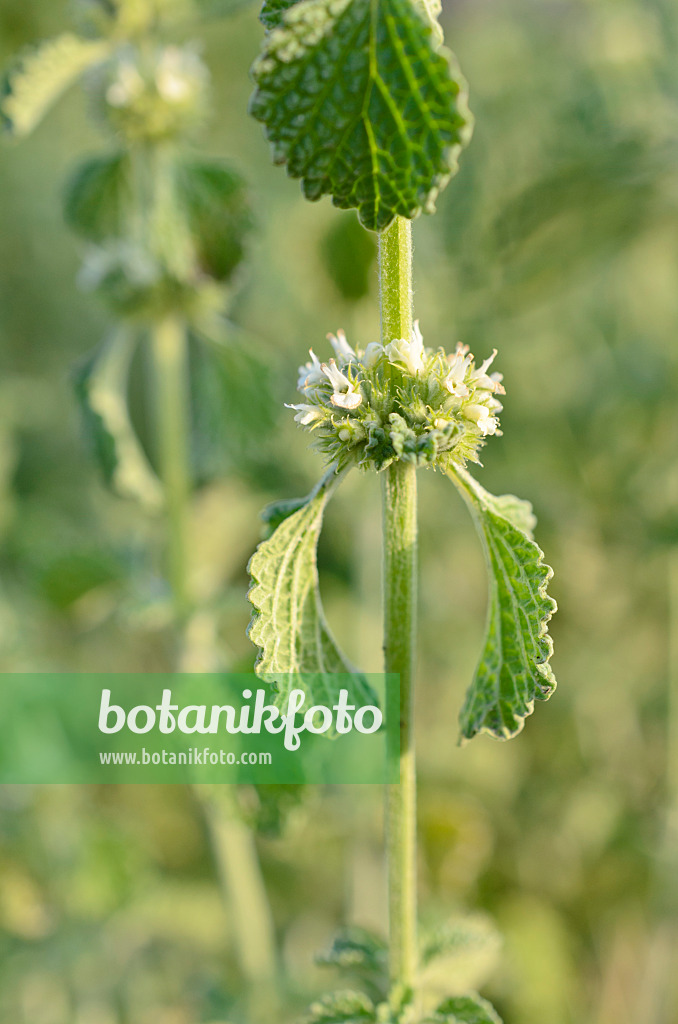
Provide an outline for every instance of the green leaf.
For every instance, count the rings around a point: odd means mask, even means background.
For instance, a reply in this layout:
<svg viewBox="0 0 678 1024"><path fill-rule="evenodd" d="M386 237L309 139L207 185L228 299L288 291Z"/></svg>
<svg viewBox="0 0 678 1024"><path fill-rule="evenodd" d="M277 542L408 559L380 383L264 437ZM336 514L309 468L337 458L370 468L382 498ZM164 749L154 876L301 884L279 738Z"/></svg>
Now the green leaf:
<svg viewBox="0 0 678 1024"><path fill-rule="evenodd" d="M260 466L266 439L271 436L282 401L276 393L275 363L264 357L252 339L227 322L211 325L222 329L218 332L199 331L191 347L190 375L192 418L191 459L197 481L202 483L236 469L242 472L254 471Z"/></svg>
<svg viewBox="0 0 678 1024"><path fill-rule="evenodd" d="M129 162L124 152L92 159L80 166L66 188L64 198L64 213L67 222L72 229L89 241L98 242L122 236L125 232L124 222L131 203L130 172Z"/></svg>
<svg viewBox="0 0 678 1024"><path fill-rule="evenodd" d="M263 51L252 69L257 87L249 106L254 117L264 123L276 163L285 163L290 176L301 179L305 198L315 200L328 193L339 208L357 208L363 225L374 230L384 230L397 214L412 219L423 210L430 212L437 194L457 167L457 156L470 137L471 116L467 111L464 82L447 51L436 51L433 26L410 0L303 0L284 11L280 0L269 0L261 14L267 25L276 26L266 36Z"/></svg>
<svg viewBox="0 0 678 1024"><path fill-rule="evenodd" d="M244 180L224 162L204 159L193 159L181 163L177 169L177 187L178 199L186 215L201 269L219 282L229 280L242 260L246 236L254 225Z"/></svg>
<svg viewBox="0 0 678 1024"><path fill-rule="evenodd" d="M438 1007L434 1020L444 1022L448 1024L502 1024L501 1020L489 1002L476 995L450 998Z"/></svg>
<svg viewBox="0 0 678 1024"><path fill-rule="evenodd" d="M380 983L388 981L388 944L384 939L363 928L354 926L337 935L328 951L317 956L316 963L321 966L331 966Z"/></svg>
<svg viewBox="0 0 678 1024"><path fill-rule="evenodd" d="M298 2L298 0L264 0L260 13L260 19L263 25L269 30L277 27L281 24L284 14L288 10Z"/></svg>
<svg viewBox="0 0 678 1024"><path fill-rule="evenodd" d="M417 978L417 991L427 1007L435 1006L446 996L476 988L484 984L494 968L501 943L501 937L491 921L482 915L471 915L447 922L432 933L422 945L419 970Z"/></svg>
<svg viewBox="0 0 678 1024"><path fill-rule="evenodd" d="M321 703L332 707L342 688L348 689L350 702L376 704L377 700L368 683L339 649L326 622L320 597L317 561L317 546L326 504L342 476L332 466L300 508L290 511L267 540L261 542L247 567L253 582L248 597L255 611L247 634L260 651L255 669L260 678L277 685L276 706L285 707L292 683L288 676L298 674L302 677L294 680L294 687L303 688L310 704ZM282 512L280 503L275 503L276 515L279 519Z"/></svg>
<svg viewBox="0 0 678 1024"><path fill-rule="evenodd" d="M5 128L17 137L28 135L40 121L46 112L77 79L88 69L105 58L110 47L106 42L87 40L68 32L21 55L8 72L3 83L0 111Z"/></svg>
<svg viewBox="0 0 678 1024"><path fill-rule="evenodd" d="M123 326L98 350L77 368L74 377L74 389L81 408L84 427L107 484L121 496L136 500L149 509L156 510L164 504L162 488L148 461L131 423L127 402L127 387L130 365L136 347L137 339L133 331Z"/></svg>
<svg viewBox="0 0 678 1024"><path fill-rule="evenodd" d="M530 535L534 521L530 504L510 495L496 497L487 492L464 470L457 468L448 474L460 491L472 514L483 543L489 572L489 606L484 650L460 715L462 739L469 739L483 731L501 739L508 739L522 731L525 717L533 713L535 700L548 700L556 686L556 681L549 663L553 648L547 624L558 606L545 590L554 572L543 561L543 553Z"/></svg>
<svg viewBox="0 0 678 1024"><path fill-rule="evenodd" d="M364 1024L376 1020L376 1014L374 1006L369 998L361 992L341 991L324 996L310 1007L310 1011L308 1019L316 1024Z"/></svg>
<svg viewBox="0 0 678 1024"><path fill-rule="evenodd" d="M377 252L374 236L362 228L353 213L335 217L321 244L321 254L325 268L337 290L343 299L354 302L366 297L376 276L374 269Z"/></svg>

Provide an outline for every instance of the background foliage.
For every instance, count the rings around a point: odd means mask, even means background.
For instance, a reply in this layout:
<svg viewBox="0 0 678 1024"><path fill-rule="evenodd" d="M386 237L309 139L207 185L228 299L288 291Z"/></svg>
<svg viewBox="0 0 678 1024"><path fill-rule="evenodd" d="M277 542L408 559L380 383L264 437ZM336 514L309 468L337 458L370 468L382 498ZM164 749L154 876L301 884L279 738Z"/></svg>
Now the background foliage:
<svg viewBox="0 0 678 1024"><path fill-rule="evenodd" d="M478 905L499 923L505 949L486 991L511 1024L665 1024L657 993L670 959L669 914L675 903L676 852L665 841L668 807L678 787L667 768L668 692L678 670L669 640L678 620L676 418L678 282L678 14L670 0L460 0L443 5L446 34L470 82L476 135L434 218L416 222L416 306L427 344L464 342L483 355L496 346L507 389L503 439L486 448L483 485L531 497L540 520L538 537L554 566L560 611L553 623L559 691L520 738L507 746L483 737L458 750L455 716L478 655L486 597L481 553L461 502L431 473L422 480L423 638L421 660L421 864L424 913L431 922ZM83 443L71 385L72 368L106 329L106 311L74 288L80 249L61 219L61 193L75 158L99 151L80 95L72 94L33 138L0 156L0 667L5 670L157 670L167 668L172 653L158 562L158 524L104 491ZM189 793L179 788L63 789L6 788L0 795L0 1018L23 1024L204 1024L237 1018L241 994L226 909L221 905L204 826ZM207 150L233 159L251 185L259 220L234 318L268 357L281 398L293 399L296 367L309 347L340 325L361 345L377 336L374 253L353 214L303 202L298 186L270 165L259 125L247 117L248 70L262 36L252 7L225 22L211 21L203 37L216 95ZM341 921L383 924L378 791L368 788L305 793L282 822L269 793L251 797L290 990L285 1000L290 1016L324 985L311 959ZM245 562L258 537L257 511L273 497L307 494L319 468L303 437L283 412L263 449L242 438L229 448L229 476L200 490L194 509L195 584L211 612L193 622L195 665L215 633L236 664L249 665ZM352 474L331 505L320 549L325 610L348 655L368 670L379 670L379 524L377 483ZM0 57L64 27L68 4L0 0Z"/></svg>

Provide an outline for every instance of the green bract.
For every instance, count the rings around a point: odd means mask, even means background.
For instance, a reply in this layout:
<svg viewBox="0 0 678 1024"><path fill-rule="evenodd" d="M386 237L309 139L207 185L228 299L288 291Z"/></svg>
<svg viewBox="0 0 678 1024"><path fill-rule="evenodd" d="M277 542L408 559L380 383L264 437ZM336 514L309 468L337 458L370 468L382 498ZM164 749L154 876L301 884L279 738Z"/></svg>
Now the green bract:
<svg viewBox="0 0 678 1024"><path fill-rule="evenodd" d="M427 10L407 0L303 0L295 5L282 0L267 0L261 18L270 30L253 71L257 87L251 102L252 115L264 123L277 163L285 163L290 176L301 179L305 197L315 200L328 193L340 208L357 208L362 222L369 229L382 230L398 215L408 218L433 209L435 198L457 167L457 156L470 137L471 118L466 105L465 84L449 54L438 49L438 38Z"/></svg>
<svg viewBox="0 0 678 1024"><path fill-rule="evenodd" d="M412 341L396 340L385 346L371 342L364 351L351 349L343 332L329 336L337 357L321 363L311 350L311 361L301 367L298 387L306 402L292 405L299 423L313 433L316 447L341 468L350 464L382 470L397 460L445 469L477 460L477 452L488 435L499 433L497 413L503 408L495 396L503 393L500 374L487 374L495 352L478 369L467 347L459 345L449 357L442 348L435 351L424 348L422 335L415 323Z"/></svg>

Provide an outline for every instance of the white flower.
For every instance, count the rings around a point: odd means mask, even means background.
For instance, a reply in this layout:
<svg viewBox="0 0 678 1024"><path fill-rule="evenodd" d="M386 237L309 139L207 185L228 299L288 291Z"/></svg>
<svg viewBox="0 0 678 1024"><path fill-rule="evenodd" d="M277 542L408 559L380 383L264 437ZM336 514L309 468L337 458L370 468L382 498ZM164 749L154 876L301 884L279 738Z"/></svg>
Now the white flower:
<svg viewBox="0 0 678 1024"><path fill-rule="evenodd" d="M450 368L448 373L442 382L443 386L447 390L455 397L464 398L470 394L469 389L465 382L465 377L470 365L472 357L469 353L468 346L464 346L459 343L454 354L448 358Z"/></svg>
<svg viewBox="0 0 678 1024"><path fill-rule="evenodd" d="M384 346L377 342L371 342L368 345L362 357L362 362L365 368L368 370L372 369L383 355L384 351Z"/></svg>
<svg viewBox="0 0 678 1024"><path fill-rule="evenodd" d="M496 418L492 416L489 408L484 405L473 403L466 406L463 411L465 417L476 423L481 432L484 436L495 434L498 427L498 422Z"/></svg>
<svg viewBox="0 0 678 1024"><path fill-rule="evenodd" d="M320 361L311 349L309 352L311 360L299 368L299 376L297 388L299 390L316 385L323 381L324 377Z"/></svg>
<svg viewBox="0 0 678 1024"><path fill-rule="evenodd" d="M356 353L348 343L344 331L340 329L337 332L337 336L331 333L327 335L328 340L331 342L340 365L344 365L357 359Z"/></svg>
<svg viewBox="0 0 678 1024"><path fill-rule="evenodd" d="M473 371L470 379L474 383L476 388L502 394L505 393L504 389L501 384L503 378L502 374L494 373L488 376L487 371L497 354L497 350L494 349L492 355L485 360L480 367Z"/></svg>
<svg viewBox="0 0 678 1024"><path fill-rule="evenodd" d="M323 363L322 370L332 385L333 389L331 400L332 404L338 407L351 410L356 408L362 403L362 395L357 381L351 382L349 378L338 368L334 359L330 359L329 364Z"/></svg>
<svg viewBox="0 0 678 1024"><path fill-rule="evenodd" d="M294 420L304 427L318 419L323 418L323 412L319 407L306 404L286 404L286 407L297 410Z"/></svg>
<svg viewBox="0 0 678 1024"><path fill-rule="evenodd" d="M423 371L424 367L424 353L423 338L417 321L415 321L412 332L413 338L409 342L403 339L398 339L386 345L386 353L390 362L402 362L413 376Z"/></svg>
<svg viewBox="0 0 678 1024"><path fill-rule="evenodd" d="M132 61L124 58L118 65L116 78L110 85L106 93L106 99L110 106L121 108L129 105L144 92L145 84L142 77Z"/></svg>

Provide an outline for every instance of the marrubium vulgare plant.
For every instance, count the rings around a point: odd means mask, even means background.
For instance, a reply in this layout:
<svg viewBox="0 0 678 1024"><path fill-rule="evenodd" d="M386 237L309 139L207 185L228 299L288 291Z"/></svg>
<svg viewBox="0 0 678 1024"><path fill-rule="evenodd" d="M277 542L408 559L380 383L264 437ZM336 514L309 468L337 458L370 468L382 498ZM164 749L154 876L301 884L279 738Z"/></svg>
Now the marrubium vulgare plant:
<svg viewBox="0 0 678 1024"><path fill-rule="evenodd" d="M195 487L223 468L213 443L266 429L268 402L256 399L269 388L264 361L239 343L237 329L225 318L236 289L252 219L244 180L226 161L202 156L193 148L210 108L210 75L196 44L176 41L177 32L205 16L229 13L240 0L75 0L76 28L21 53L8 69L0 94L0 127L14 140L28 135L67 89L79 82L86 92L89 110L106 140L104 151L78 165L65 191L65 220L85 243L81 283L107 305L112 326L102 343L83 359L73 378L90 442L106 483L120 497L137 502L144 511L161 519L166 538L164 568L169 585L166 618L172 626L176 669L224 669L223 654L208 631L207 642L190 643L191 621L218 614L194 592L191 551L191 504ZM207 822L216 867L225 892L238 962L249 987L246 995L248 1020L270 1019L277 1000L277 959L274 930L251 830L244 819L236 790L201 785L195 789ZM145 415L134 417L129 398L133 390ZM150 424L144 437L138 421Z"/></svg>
<svg viewBox="0 0 678 1024"><path fill-rule="evenodd" d="M437 1022L449 1024L497 1024L499 1018L489 1003L474 992L444 991L444 958L460 937L451 932L420 942L417 930L414 710L417 621L417 471L436 469L456 487L474 518L485 551L489 577L489 604L484 648L460 714L461 736L467 741L482 731L504 740L517 735L537 700L546 700L555 688L547 626L556 606L545 590L552 573L533 537L534 519L530 504L511 495L492 496L468 470L489 437L498 436L504 389L491 352L480 361L464 346L426 345L419 324L413 320L411 222L422 212L433 212L434 199L456 169L458 156L470 139L472 123L464 81L451 54L443 47L435 0L265 0L261 16L267 34L253 70L256 87L250 111L264 126L276 161L301 182L305 196L314 201L327 194L338 208L356 208L364 228L379 234L381 337L357 341L339 331L314 349L298 373L299 400L289 404L326 464L323 477L306 499L274 505L265 515L270 532L251 559L253 618L249 635L260 651L256 669L263 679L330 678L326 673L351 673L355 702L365 697L365 681L340 650L324 617L319 592L316 551L324 510L335 488L353 468L381 475L383 502L384 671L400 676L398 718L400 783L387 786L386 812L389 906L388 943L358 930L340 936L326 959L360 977L362 987L326 995L310 1009L317 1022ZM277 699L288 699L282 683ZM419 310L424 335L426 310Z"/></svg>

